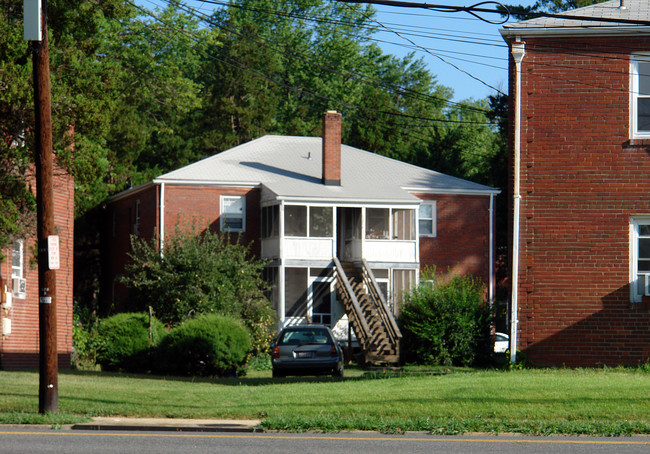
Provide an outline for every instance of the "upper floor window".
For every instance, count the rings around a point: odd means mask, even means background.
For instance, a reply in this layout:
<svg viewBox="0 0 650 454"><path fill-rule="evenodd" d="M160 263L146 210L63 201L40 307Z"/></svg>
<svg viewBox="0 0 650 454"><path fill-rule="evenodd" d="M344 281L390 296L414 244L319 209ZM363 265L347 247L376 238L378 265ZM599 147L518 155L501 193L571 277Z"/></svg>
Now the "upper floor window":
<svg viewBox="0 0 650 454"><path fill-rule="evenodd" d="M633 302L640 302L644 295L650 296L650 216L631 220L631 264L631 298Z"/></svg>
<svg viewBox="0 0 650 454"><path fill-rule="evenodd" d="M631 63L631 125L633 133L633 137L650 137L650 54L632 56Z"/></svg>
<svg viewBox="0 0 650 454"><path fill-rule="evenodd" d="M333 208L329 207L294 205L286 205L284 208L284 230L285 236L320 238L333 238Z"/></svg>
<svg viewBox="0 0 650 454"><path fill-rule="evenodd" d="M426 201L421 204L419 208L419 232L420 236L425 236L434 237L437 235L436 228L436 201Z"/></svg>
<svg viewBox="0 0 650 454"><path fill-rule="evenodd" d="M390 210L386 208L366 208L366 239L390 239L390 224L389 222Z"/></svg>
<svg viewBox="0 0 650 454"><path fill-rule="evenodd" d="M236 231L245 231L245 218L246 200L245 196L227 196L221 196L221 214L220 221L221 230Z"/></svg>
<svg viewBox="0 0 650 454"><path fill-rule="evenodd" d="M24 244L23 240L18 240L13 242L12 247L12 278L23 278L24 249Z"/></svg>
<svg viewBox="0 0 650 454"><path fill-rule="evenodd" d="M261 238L274 238L278 236L279 228L279 205L273 205L271 206L263 207L261 210Z"/></svg>
<svg viewBox="0 0 650 454"><path fill-rule="evenodd" d="M366 208L366 239L382 239L405 240L414 240L416 235L415 230L415 210L411 209L385 208Z"/></svg>

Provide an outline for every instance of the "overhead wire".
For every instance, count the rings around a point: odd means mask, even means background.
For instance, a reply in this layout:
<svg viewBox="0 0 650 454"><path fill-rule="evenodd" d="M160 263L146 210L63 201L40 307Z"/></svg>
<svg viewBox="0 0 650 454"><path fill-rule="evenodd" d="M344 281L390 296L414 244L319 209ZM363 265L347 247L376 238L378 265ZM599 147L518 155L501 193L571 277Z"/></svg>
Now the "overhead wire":
<svg viewBox="0 0 650 454"><path fill-rule="evenodd" d="M231 59L228 61L208 54L207 57L214 60L247 72L291 91L309 95L347 107L370 111L381 114L421 121L448 123L475 124L494 125L490 122L485 122L457 120L442 118L434 118L415 115L411 115L400 112L390 112L359 105L311 92L301 87L294 87L272 78L267 75L252 69L246 65ZM140 7L130 0L126 0L139 10L157 20L162 22L160 18L146 9ZM483 109L473 108L472 110L482 113L487 112ZM248 38L230 30L227 30L243 38ZM259 44L259 42L253 41Z"/></svg>
<svg viewBox="0 0 650 454"><path fill-rule="evenodd" d="M396 35L410 43L409 47L419 50L436 58L444 63L465 74L499 93L504 94L497 88L487 83L476 76L443 58L440 54L436 54L430 49L416 43L406 36L412 33L401 32L384 24L369 16L365 15L366 19L374 23L377 23L379 27ZM246 7L229 3L222 0L198 0L201 2L237 8L252 11L256 11L274 14L285 17L300 18L315 22L319 22L319 18L309 17L295 14L291 14L280 11L260 8ZM469 41L465 39L459 39L442 36L443 37L428 37L432 39L442 39L448 41L453 41L483 45L486 43L473 41ZM325 22L330 23L342 24L343 22L326 19ZM447 58L454 58L457 60L468 62L466 59L458 58L451 56L447 56ZM353 11L359 12L349 4L345 5ZM488 44L503 47L508 47L504 44ZM479 62L471 62L481 65L483 64ZM377 41L375 37L370 40ZM371 32L375 28L369 28ZM396 46L400 43L394 43ZM418 35L422 37L426 35Z"/></svg>
<svg viewBox="0 0 650 454"><path fill-rule="evenodd" d="M341 107L343 112L354 112L351 116L359 121L366 122L382 123L387 127L414 127L414 123L394 123L395 117L427 122L459 124L473 124L486 126L491 128L496 126L493 121L479 122L477 121L457 120L446 118L434 118L411 115L395 112L383 111L378 109L370 108L323 96L303 89L290 86L280 81L275 80L234 60L226 61L212 55L207 55L208 58L249 73L282 87L288 90L304 94L336 103ZM359 110L390 116L388 120L374 118L372 119L358 115ZM131 5L135 7L143 13L168 26L158 17L150 11L137 5L131 0L127 0ZM408 136L425 144L430 144L431 140L431 136L423 136L410 131ZM471 151L467 150L468 154L475 156L482 156L488 158L493 157L493 154L485 153L475 150ZM187 35L187 31L183 30L178 31ZM232 82L243 86L244 83ZM197 39L196 36L190 36L191 39ZM219 75L209 72L213 76ZM313 109L308 105L308 109Z"/></svg>
<svg viewBox="0 0 650 454"><path fill-rule="evenodd" d="M233 34L256 44L261 45L292 59L298 59L311 65L316 66L325 71L344 77L352 77L362 82L364 81L369 82L376 86L379 84L389 87L401 95L418 97L444 103L457 108L481 112L485 113L488 110L462 103L458 103L442 97L426 93L419 92L409 88L394 84L390 84L385 81L364 74L349 70L340 70L326 66L314 60L312 55L306 55L296 51L291 54L282 49L275 47L267 41L260 38L256 40L249 36L241 34L235 30L230 29L216 22L210 18L203 16L201 20L213 26L219 27L223 31ZM188 13L192 14L194 9L186 5L180 4L179 7ZM161 0L167 4L170 0ZM260 11L257 9L250 9L253 11Z"/></svg>

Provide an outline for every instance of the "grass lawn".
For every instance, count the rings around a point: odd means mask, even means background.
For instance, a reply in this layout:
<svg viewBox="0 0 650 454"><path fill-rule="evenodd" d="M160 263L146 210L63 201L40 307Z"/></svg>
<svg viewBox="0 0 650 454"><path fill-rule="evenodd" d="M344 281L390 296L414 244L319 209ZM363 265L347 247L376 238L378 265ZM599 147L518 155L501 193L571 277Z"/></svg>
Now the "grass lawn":
<svg viewBox="0 0 650 454"><path fill-rule="evenodd" d="M184 418L260 418L264 428L296 431L307 430L335 431L356 429L389 432L420 430L433 433L502 432L620 435L650 432L650 374L640 369L533 369L512 371L466 370L442 374L414 373L369 376L360 371L346 370L346 379L295 377L280 380L270 378L270 372L253 372L250 376L234 379L186 379L63 371L59 373L59 414L38 416L38 372L0 372L0 423L36 423L63 424L94 416L140 416Z"/></svg>

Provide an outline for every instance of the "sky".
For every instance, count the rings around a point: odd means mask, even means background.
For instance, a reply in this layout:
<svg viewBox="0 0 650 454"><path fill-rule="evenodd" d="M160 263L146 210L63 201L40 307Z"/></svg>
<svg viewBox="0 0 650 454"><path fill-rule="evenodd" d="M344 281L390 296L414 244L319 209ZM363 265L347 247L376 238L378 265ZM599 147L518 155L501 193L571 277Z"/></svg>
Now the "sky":
<svg viewBox="0 0 650 454"><path fill-rule="evenodd" d="M470 99L483 99L500 91L506 93L508 85L507 75L508 55L507 47L499 32L503 25L487 23L465 12L443 12L414 8L394 7L374 5L378 13L376 19L381 30L374 37L378 45L387 53L402 57L412 51L417 58L422 58L430 72L435 75L438 83L452 89L455 101ZM210 14L216 6L196 0L185 0L186 4L206 14ZM471 6L477 4L480 0L436 0L436 5ZM165 0L136 0L136 3L149 9L162 8L166 5ZM503 21L502 17L496 14L480 13L484 18L497 22ZM513 0L509 3L521 4L527 6L533 4L534 0ZM481 4L482 8L493 8L495 4ZM425 3L434 4L430 0Z"/></svg>

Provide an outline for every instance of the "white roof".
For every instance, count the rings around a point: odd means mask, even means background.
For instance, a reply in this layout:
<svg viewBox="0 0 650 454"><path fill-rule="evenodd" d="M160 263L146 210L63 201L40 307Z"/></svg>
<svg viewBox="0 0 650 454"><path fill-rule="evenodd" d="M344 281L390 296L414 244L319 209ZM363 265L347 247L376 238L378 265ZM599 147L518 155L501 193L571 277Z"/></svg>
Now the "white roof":
<svg viewBox="0 0 650 454"><path fill-rule="evenodd" d="M369 152L343 145L341 151L341 186L324 185L322 181L322 139L318 137L300 137L267 135L225 151L156 178L153 183L237 186L260 186L271 192L277 199L286 200L380 203L418 203L418 199L408 192L474 194L497 194L499 190L412 165Z"/></svg>
<svg viewBox="0 0 650 454"><path fill-rule="evenodd" d="M505 36L518 35L527 36L534 35L538 36L559 35L617 34L627 34L645 32L650 32L650 2L646 0L611 0L605 2L560 13L559 16L567 17L541 17L506 25L500 32ZM647 21L648 24L625 22L623 21ZM601 21L581 19L583 18L605 19ZM623 22L614 22L619 19Z"/></svg>

